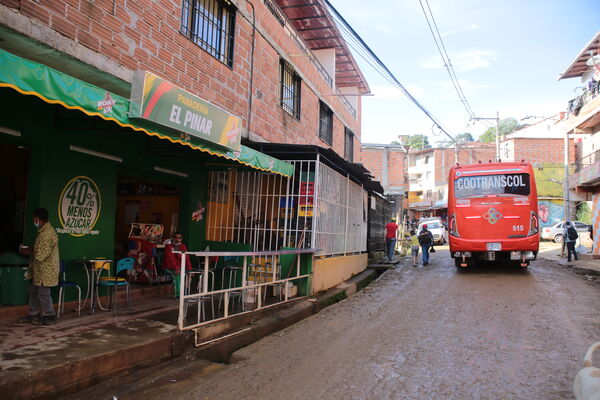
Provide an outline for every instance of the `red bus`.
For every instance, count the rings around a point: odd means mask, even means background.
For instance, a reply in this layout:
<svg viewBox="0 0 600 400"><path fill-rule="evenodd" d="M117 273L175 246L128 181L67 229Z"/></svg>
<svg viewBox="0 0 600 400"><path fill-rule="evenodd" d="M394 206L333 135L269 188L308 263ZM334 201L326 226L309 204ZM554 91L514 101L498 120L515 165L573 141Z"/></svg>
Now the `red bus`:
<svg viewBox="0 0 600 400"><path fill-rule="evenodd" d="M496 261L526 268L531 260L535 260L539 249L539 232L538 203L534 172L530 162L503 162L501 163L483 163L452 167L449 172L448 189L448 232L450 251L457 267L466 267L474 264L479 260Z"/></svg>

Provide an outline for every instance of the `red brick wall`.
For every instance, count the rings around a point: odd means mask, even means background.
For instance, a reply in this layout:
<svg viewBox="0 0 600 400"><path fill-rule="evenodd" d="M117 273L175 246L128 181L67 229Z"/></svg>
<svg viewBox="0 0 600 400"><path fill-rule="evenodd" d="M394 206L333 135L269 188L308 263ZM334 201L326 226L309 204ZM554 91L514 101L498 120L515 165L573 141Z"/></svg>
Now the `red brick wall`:
<svg viewBox="0 0 600 400"><path fill-rule="evenodd" d="M404 153L398 150L392 150L389 152L388 169L388 185L396 187L405 185L405 178L406 174L404 162L405 157Z"/></svg>
<svg viewBox="0 0 600 400"><path fill-rule="evenodd" d="M462 147L458 153L458 160L459 164L464 165L473 163L484 162L495 159L495 144L488 144L476 142L466 147ZM456 161L455 152L453 148L446 149L435 149L435 161L436 165L435 176L436 185L447 183L448 174L451 167L455 165ZM442 151L444 155L442 158Z"/></svg>
<svg viewBox="0 0 600 400"><path fill-rule="evenodd" d="M388 179L387 186L384 186L387 192L388 187L401 188L407 190L408 186L405 182L406 173L404 160L405 154L398 149L389 149L388 158ZM371 148L367 147L362 149L362 164L374 175L375 179L384 184L383 179L383 170L385 151L383 148Z"/></svg>
<svg viewBox="0 0 600 400"><path fill-rule="evenodd" d="M65 0L0 0L5 5L56 31L80 45L106 56L130 70L148 70L236 115L247 118L252 25L242 16L242 12L251 17L251 8L243 1L234 0L240 9L236 16L233 68L227 67L189 40L179 32L182 0L114 0ZM279 51L288 55L298 55L301 51L294 41L276 21L260 0L252 0L256 10L256 24L266 34L256 33L253 90L262 92L263 98L254 97L251 130L270 142L314 144L327 147L318 137L319 97L335 111L333 147L340 156L344 154L344 123L349 126L360 141L360 97L357 120L353 118L337 96L325 96L333 91L307 57L285 57L303 77L300 122L279 107ZM360 161L360 147L356 144L355 161Z"/></svg>
<svg viewBox="0 0 600 400"><path fill-rule="evenodd" d="M363 148L361 154L362 163L366 169L367 169L372 173L376 180L382 182L383 170L382 172L383 164L383 160L384 150L377 148Z"/></svg>
<svg viewBox="0 0 600 400"><path fill-rule="evenodd" d="M519 161L523 159L528 162L535 163L547 163L564 164L564 139L526 138L514 138L515 156L515 161ZM575 161L575 143L571 139L569 149L569 162L571 163Z"/></svg>

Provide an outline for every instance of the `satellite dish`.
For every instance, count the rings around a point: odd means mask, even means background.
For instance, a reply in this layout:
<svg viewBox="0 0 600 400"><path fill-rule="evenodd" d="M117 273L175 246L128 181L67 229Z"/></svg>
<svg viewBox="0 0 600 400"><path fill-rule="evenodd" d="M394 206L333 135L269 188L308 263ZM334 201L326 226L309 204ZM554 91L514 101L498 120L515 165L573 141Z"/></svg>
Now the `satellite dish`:
<svg viewBox="0 0 600 400"><path fill-rule="evenodd" d="M586 65L592 67L590 66L600 65L600 54L598 54L596 55L591 57L586 61Z"/></svg>

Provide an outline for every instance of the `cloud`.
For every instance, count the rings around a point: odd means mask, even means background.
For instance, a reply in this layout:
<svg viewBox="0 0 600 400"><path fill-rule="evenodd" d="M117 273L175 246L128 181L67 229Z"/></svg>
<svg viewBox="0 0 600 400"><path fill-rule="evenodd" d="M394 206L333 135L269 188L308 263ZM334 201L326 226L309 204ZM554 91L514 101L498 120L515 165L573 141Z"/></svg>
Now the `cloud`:
<svg viewBox="0 0 600 400"><path fill-rule="evenodd" d="M485 50L466 50L453 53L450 54L450 58L456 71L466 71L481 68L485 68L489 67L499 59L495 51L489 49ZM439 56L435 56L421 62L420 67L427 69L439 69L444 67L442 62Z"/></svg>
<svg viewBox="0 0 600 400"><path fill-rule="evenodd" d="M445 37L460 33L471 31L478 30L481 28L478 24L473 24L468 26L457 29L452 30L442 33L441 34L442 37Z"/></svg>

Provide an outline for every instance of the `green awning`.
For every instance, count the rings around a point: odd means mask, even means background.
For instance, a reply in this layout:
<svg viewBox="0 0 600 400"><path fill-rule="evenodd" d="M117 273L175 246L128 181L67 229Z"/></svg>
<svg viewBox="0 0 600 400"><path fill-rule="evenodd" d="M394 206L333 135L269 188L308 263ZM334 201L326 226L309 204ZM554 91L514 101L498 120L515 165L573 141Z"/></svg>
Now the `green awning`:
<svg viewBox="0 0 600 400"><path fill-rule="evenodd" d="M286 176L292 176L295 168L291 164L242 145L239 151L228 150L206 142L200 139L162 128L150 127L131 120L128 116L130 100L41 64L14 55L0 48L0 87L8 87L26 95L34 95L48 103L61 105L69 109L75 109L91 116L97 116L105 120L113 121L124 127L189 147L219 157L237 162L245 166Z"/></svg>

